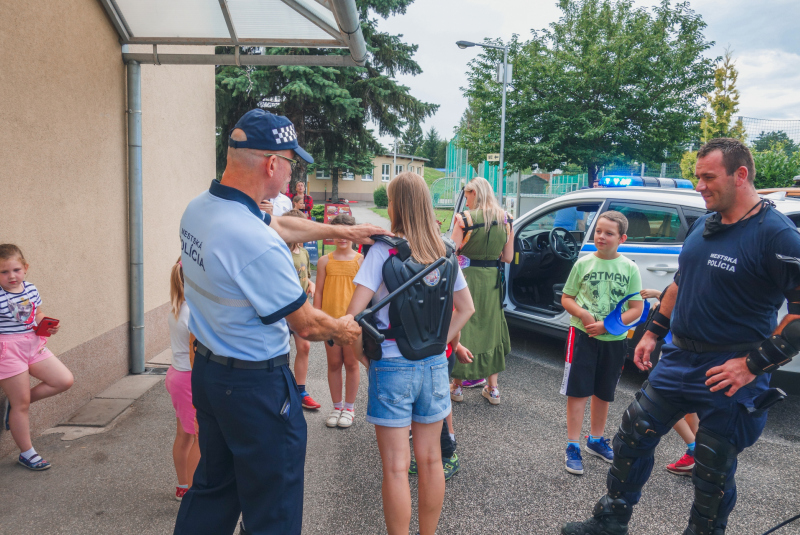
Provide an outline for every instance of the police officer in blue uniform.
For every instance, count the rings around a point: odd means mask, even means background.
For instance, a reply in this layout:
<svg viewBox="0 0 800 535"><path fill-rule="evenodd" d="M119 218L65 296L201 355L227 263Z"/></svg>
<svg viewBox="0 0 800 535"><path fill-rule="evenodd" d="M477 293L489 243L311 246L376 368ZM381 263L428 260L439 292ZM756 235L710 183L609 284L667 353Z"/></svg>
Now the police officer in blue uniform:
<svg viewBox="0 0 800 535"><path fill-rule="evenodd" d="M350 345L361 333L350 314L336 320L311 306L301 288L287 244L327 238L344 239L370 244L369 235L386 233L373 225L329 226L298 218L273 218L259 210L258 203L284 191L299 157L312 164L313 159L299 146L294 127L288 119L257 109L244 114L230 134L226 169L221 180L190 202L180 222L185 294L191 313L189 329L197 338L196 355L192 375L192 395L197 412L201 458L191 488L183 498L174 530L175 534L233 534L240 512L243 518L242 533L292 535L301 534L306 425L296 384L289 368L289 327L307 340L332 340L341 345Z"/></svg>
<svg viewBox="0 0 800 535"><path fill-rule="evenodd" d="M699 150L696 168L697 188L711 213L699 218L688 232L679 259L679 271L673 284L668 288L635 353L635 363L642 371L652 367L648 357L658 341L671 329L674 343L665 345L661 359L622 417L622 422L613 442L615 457L607 478L608 493L594 506L593 517L583 522L565 524L560 532L565 535L625 535L628 531L627 525L653 467L653 453L661 437L686 413L697 412L701 423L696 437L695 468L692 475L695 491L685 535L722 535L726 531L728 516L736 502L735 474L738 454L756 442L765 426L768 407L783 398L783 392L769 388L770 373L792 359L800 350L800 235L791 221L758 196L753 185L755 173L751 151L735 139L721 138L711 140ZM788 298L788 315L777 326L777 311Z"/></svg>

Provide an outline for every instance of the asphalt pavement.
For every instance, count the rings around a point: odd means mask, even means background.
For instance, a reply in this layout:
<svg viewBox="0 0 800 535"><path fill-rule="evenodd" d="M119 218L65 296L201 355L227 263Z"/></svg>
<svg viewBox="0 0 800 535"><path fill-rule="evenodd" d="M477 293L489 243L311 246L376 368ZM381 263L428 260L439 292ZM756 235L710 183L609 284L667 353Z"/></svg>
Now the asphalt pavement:
<svg viewBox="0 0 800 535"><path fill-rule="evenodd" d="M595 501L603 494L608 465L595 457L586 458L584 476L568 475L563 466L565 439L565 400L558 392L562 378L563 343L512 330L513 349L500 380L502 404L491 407L477 389L466 390L465 402L453 405L461 469L448 483L439 534L556 534L561 521L587 518ZM53 434L36 438L33 443L54 468L38 474L16 465L14 454L0 458L0 534L171 534L179 503L173 500L175 478L170 454L175 425L173 410L162 381L135 402L110 431L68 442ZM363 370L354 426L349 429L327 429L323 423L331 404L328 394L323 344L313 343L308 388L324 409L306 413L309 435L307 452L304 533L334 535L385 534L380 496L381 474L373 427L365 422L366 376ZM757 535L800 511L800 400L794 397L771 410L767 429L757 444L739 456L739 504L731 516L728 535ZM689 478L672 476L663 467L683 454L683 442L671 432L656 451L655 470L629 528L632 535L682 534L694 491ZM617 399L611 406L606 436L612 435L624 410L644 376L626 370L618 388ZM779 535L800 534L800 521L775 532ZM412 480L412 492L416 500L416 483Z"/></svg>

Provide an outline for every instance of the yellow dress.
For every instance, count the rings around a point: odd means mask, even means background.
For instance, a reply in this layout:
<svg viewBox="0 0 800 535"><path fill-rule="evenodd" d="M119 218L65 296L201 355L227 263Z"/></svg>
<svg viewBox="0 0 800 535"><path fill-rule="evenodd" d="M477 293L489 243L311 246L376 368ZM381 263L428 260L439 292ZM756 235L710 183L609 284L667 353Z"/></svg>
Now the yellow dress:
<svg viewBox="0 0 800 535"><path fill-rule="evenodd" d="M353 260L347 261L334 260L333 253L329 253L323 290L322 310L335 319L345 315L356 287L353 280L359 269L359 262L363 255L357 253Z"/></svg>

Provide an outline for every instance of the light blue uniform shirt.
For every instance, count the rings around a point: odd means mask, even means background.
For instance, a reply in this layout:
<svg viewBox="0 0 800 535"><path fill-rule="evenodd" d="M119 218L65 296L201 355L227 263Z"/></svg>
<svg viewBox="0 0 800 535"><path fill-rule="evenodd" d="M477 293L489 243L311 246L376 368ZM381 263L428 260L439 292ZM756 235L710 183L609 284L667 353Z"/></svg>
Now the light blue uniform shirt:
<svg viewBox="0 0 800 535"><path fill-rule="evenodd" d="M289 332L285 317L300 308L308 300L300 285L289 249L276 232L268 226L271 216L262 214L255 202L241 191L213 181L210 190L191 200L180 222L181 255L185 282L185 296L190 309L189 331L216 355L251 361L264 361L289 352Z"/></svg>

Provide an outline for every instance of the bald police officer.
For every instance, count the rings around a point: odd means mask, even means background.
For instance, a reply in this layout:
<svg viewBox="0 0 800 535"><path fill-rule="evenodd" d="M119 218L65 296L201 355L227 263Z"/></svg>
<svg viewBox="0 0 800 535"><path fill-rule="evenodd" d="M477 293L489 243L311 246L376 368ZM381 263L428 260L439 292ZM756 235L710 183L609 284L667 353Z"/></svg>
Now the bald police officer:
<svg viewBox="0 0 800 535"><path fill-rule="evenodd" d="M679 258L679 271L635 352L635 364L642 370L652 368L649 357L659 339L671 329L674 343L665 345L659 362L624 414L614 442L614 459L607 478L608 493L595 505L592 519L562 526L562 535L626 535L628 523L654 464L654 451L660 439L685 413L696 412L701 423L696 438L695 467L693 472L694 500L684 535L723 535L736 500L735 474L738 454L757 441L766 423L768 407L783 397L780 391L769 388L770 372L789 362L800 350L800 237L794 224L759 197L754 188L755 171L752 155L744 144L732 138L713 139L700 148L695 172L698 180L697 191L701 193L710 213L699 218L687 233ZM777 325L777 311L788 298L788 315Z"/></svg>
<svg viewBox="0 0 800 535"><path fill-rule="evenodd" d="M182 500L175 528L175 534L232 534L241 512L243 519L242 533L292 535L301 533L306 426L296 385L289 367L289 327L307 340L333 340L341 346L352 344L361 332L350 314L336 320L310 306L302 289L286 244L329 238L369 243L369 235L386 233L374 225L328 226L298 218L273 218L259 210L258 201L274 197L287 186L298 157L312 164L313 158L298 146L294 127L288 119L257 109L244 114L230 134L227 167L220 182L213 181L209 190L191 201L182 218L180 232L186 298L191 312L189 328L198 340L192 379L192 395L197 412L201 458L192 486Z"/></svg>

